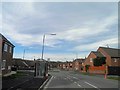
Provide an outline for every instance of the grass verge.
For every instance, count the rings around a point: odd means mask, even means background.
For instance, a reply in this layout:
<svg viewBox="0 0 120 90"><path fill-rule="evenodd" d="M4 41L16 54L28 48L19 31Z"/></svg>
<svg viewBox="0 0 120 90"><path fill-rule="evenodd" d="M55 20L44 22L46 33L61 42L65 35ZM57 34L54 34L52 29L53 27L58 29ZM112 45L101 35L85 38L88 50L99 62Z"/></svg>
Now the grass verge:
<svg viewBox="0 0 120 90"><path fill-rule="evenodd" d="M117 77L107 77L107 79L111 79L120 81L120 77L119 76Z"/></svg>
<svg viewBox="0 0 120 90"><path fill-rule="evenodd" d="M23 72L19 72L19 71L15 74L13 74L9 76L6 76L2 77L4 80L9 79L13 79L18 78L23 76L27 76L27 74Z"/></svg>
<svg viewBox="0 0 120 90"><path fill-rule="evenodd" d="M96 75L94 74L89 73L85 72L87 73L80 73L83 75L94 76Z"/></svg>

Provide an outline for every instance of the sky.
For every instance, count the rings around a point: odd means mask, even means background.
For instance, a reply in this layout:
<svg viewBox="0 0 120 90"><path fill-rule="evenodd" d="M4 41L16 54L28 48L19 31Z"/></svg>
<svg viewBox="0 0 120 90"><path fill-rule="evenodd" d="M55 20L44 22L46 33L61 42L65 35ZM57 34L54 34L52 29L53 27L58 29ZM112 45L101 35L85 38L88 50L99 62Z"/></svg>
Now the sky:
<svg viewBox="0 0 120 90"><path fill-rule="evenodd" d="M23 58L23 53L25 49L25 59L32 59L30 60L41 58L42 44L43 36L45 33L45 44L44 55L44 59L46 59L50 58L51 61L70 61L76 58L82 58L87 57L90 52L92 51L96 51L100 46L104 47L108 44L111 48L118 48L118 3L116 2L2 2L0 6L2 6L0 10L0 21L0 32L9 40L15 45L13 57L16 58ZM53 33L57 34L55 35L49 35Z"/></svg>

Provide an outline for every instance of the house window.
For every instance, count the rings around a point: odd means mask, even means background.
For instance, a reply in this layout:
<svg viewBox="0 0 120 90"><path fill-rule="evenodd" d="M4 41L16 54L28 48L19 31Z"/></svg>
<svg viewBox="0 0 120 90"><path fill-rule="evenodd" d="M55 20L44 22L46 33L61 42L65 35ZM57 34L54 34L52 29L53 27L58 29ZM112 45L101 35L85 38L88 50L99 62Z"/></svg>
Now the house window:
<svg viewBox="0 0 120 90"><path fill-rule="evenodd" d="M117 59L115 57L114 62L117 62Z"/></svg>
<svg viewBox="0 0 120 90"><path fill-rule="evenodd" d="M7 53L8 47L8 46L5 42L4 47L4 51L6 51Z"/></svg>
<svg viewBox="0 0 120 90"><path fill-rule="evenodd" d="M90 62L93 62L93 60L94 59L90 58Z"/></svg>
<svg viewBox="0 0 120 90"><path fill-rule="evenodd" d="M4 70L6 65L6 60L3 60L2 63L2 70Z"/></svg>
<svg viewBox="0 0 120 90"><path fill-rule="evenodd" d="M10 53L12 53L12 47L10 45L9 52Z"/></svg>
<svg viewBox="0 0 120 90"><path fill-rule="evenodd" d="M11 68L11 66L8 66L8 70L12 69Z"/></svg>

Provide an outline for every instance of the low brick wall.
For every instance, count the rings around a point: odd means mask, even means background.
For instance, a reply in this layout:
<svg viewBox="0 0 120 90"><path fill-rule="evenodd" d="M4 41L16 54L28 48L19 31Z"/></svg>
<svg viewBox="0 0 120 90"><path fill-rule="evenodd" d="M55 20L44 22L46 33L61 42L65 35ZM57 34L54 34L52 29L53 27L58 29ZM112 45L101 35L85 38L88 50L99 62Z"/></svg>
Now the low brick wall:
<svg viewBox="0 0 120 90"><path fill-rule="evenodd" d="M103 74L105 74L106 67L104 66L90 66L89 69L89 73L90 73Z"/></svg>

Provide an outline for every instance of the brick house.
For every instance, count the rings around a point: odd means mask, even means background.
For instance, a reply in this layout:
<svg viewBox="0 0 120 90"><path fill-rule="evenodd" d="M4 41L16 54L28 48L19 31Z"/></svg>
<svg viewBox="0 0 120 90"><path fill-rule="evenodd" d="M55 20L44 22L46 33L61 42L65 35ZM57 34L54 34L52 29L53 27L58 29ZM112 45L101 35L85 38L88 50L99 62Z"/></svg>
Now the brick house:
<svg viewBox="0 0 120 90"><path fill-rule="evenodd" d="M97 51L101 52L101 53L105 58L106 56L106 64L109 66L120 66L120 57L119 53L120 49L113 48L99 47Z"/></svg>
<svg viewBox="0 0 120 90"><path fill-rule="evenodd" d="M18 58L13 58L12 61L12 68L15 68L19 70L34 70L35 68L35 61L31 60L25 60Z"/></svg>
<svg viewBox="0 0 120 90"><path fill-rule="evenodd" d="M87 58L85 60L84 65L87 65L94 66L93 63L93 59L97 58L98 57L105 57L98 51L91 51Z"/></svg>
<svg viewBox="0 0 120 90"><path fill-rule="evenodd" d="M73 70L73 62L67 62L67 66L66 64L67 67L67 70Z"/></svg>
<svg viewBox="0 0 120 90"><path fill-rule="evenodd" d="M120 57L118 53L118 52L120 49L105 47L100 47L96 50L98 51L91 51L91 52L88 56L83 64L84 65L84 69L85 71L85 66L88 65L90 65L89 72L100 73L104 74L106 69L108 75L109 74L111 73L112 74L116 74L119 72L116 72L120 70L118 70L120 67ZM99 57L105 57L106 59L105 58L106 63L107 68L106 66L105 68L105 65L97 67L95 67L93 63L93 59L98 58Z"/></svg>
<svg viewBox="0 0 120 90"><path fill-rule="evenodd" d="M85 59L75 59L73 62L73 69L76 71L82 71L83 69L82 63L83 63Z"/></svg>
<svg viewBox="0 0 120 90"><path fill-rule="evenodd" d="M65 62L60 62L58 65L59 70L60 69L67 70L73 70L73 62L67 62L69 61Z"/></svg>
<svg viewBox="0 0 120 90"><path fill-rule="evenodd" d="M0 49L2 56L1 54L2 58L1 56L1 62L2 64L1 63L2 67L1 65L2 75L3 75L11 72L12 60L13 54L13 50L15 46L9 41L1 34L0 35L0 44L1 48L0 46L1 49Z"/></svg>

